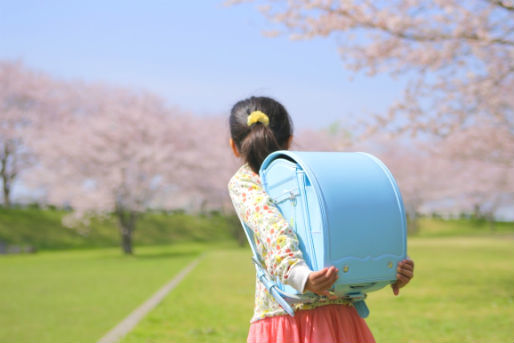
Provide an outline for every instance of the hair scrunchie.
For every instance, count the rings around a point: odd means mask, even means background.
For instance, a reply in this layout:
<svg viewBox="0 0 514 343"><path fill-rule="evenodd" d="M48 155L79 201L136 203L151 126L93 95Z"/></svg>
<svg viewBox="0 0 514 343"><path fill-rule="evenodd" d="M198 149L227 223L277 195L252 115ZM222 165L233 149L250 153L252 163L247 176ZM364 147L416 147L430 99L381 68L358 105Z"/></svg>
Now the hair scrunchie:
<svg viewBox="0 0 514 343"><path fill-rule="evenodd" d="M259 122L266 126L270 125L269 124L269 117L264 113L260 111L254 111L248 116L247 121L247 125L250 126L251 126L256 123Z"/></svg>

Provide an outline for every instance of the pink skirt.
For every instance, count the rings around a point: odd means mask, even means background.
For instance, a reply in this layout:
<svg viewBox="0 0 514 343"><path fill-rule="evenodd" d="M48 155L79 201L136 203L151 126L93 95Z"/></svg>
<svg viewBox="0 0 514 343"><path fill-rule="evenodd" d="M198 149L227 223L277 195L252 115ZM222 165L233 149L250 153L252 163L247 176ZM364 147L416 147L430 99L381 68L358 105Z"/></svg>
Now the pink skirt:
<svg viewBox="0 0 514 343"><path fill-rule="evenodd" d="M323 306L309 310L301 310L296 312L294 317L287 315L268 317L258 321L251 323L247 343L376 343L366 323L357 313L353 306L341 305L336 304Z"/></svg>

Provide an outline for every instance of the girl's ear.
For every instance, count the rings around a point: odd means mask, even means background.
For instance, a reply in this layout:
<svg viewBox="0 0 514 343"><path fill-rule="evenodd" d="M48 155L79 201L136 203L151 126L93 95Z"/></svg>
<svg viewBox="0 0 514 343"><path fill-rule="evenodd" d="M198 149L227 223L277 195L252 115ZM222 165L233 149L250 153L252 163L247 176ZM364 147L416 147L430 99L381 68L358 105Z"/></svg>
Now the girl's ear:
<svg viewBox="0 0 514 343"><path fill-rule="evenodd" d="M231 147L235 157L239 158L240 156L240 154L235 143L231 137L229 140L229 143Z"/></svg>

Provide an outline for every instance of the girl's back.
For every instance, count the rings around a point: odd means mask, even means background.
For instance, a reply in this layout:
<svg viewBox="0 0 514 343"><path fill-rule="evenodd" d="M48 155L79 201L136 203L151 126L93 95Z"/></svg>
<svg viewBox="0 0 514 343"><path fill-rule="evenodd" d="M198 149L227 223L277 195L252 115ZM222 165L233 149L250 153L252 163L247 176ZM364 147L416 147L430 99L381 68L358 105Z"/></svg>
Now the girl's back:
<svg viewBox="0 0 514 343"><path fill-rule="evenodd" d="M375 342L365 322L357 313L354 307L342 298L333 298L328 291L337 279L337 271L335 267L325 268L319 271L311 271L304 260L295 234L262 187L258 171L264 159L275 150L288 150L292 137L292 125L289 115L283 106L274 100L266 97L252 97L235 104L230 114L231 146L236 157L240 157L244 163L231 179L228 186L235 209L238 215L252 231L258 253L269 275L303 293L307 290L322 295L317 303L296 305L294 317L288 316L257 278L256 283L255 306L247 342L272 342L303 343L314 342L326 343L335 342Z"/></svg>

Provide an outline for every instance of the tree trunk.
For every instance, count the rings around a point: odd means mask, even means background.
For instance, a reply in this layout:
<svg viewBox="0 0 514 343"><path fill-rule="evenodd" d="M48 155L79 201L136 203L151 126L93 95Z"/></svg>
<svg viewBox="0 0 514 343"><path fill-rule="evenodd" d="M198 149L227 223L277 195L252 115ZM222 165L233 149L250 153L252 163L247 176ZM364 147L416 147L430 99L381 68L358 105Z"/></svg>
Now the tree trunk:
<svg viewBox="0 0 514 343"><path fill-rule="evenodd" d="M4 151L3 156L1 160L0 173L2 178L4 207L9 208L11 203L10 200L10 192L11 178L7 169L7 161L9 157L9 151L7 145L6 145L4 149Z"/></svg>
<svg viewBox="0 0 514 343"><path fill-rule="evenodd" d="M133 254L132 245L132 232L127 228L121 227L120 230L121 230L122 246L122 251L126 254Z"/></svg>
<svg viewBox="0 0 514 343"><path fill-rule="evenodd" d="M9 208L11 204L10 199L10 185L7 179L5 178L3 178L3 194L4 206L7 208Z"/></svg>
<svg viewBox="0 0 514 343"><path fill-rule="evenodd" d="M136 221L137 217L136 213L130 210L118 209L117 208L116 213L118 220L118 224L120 232L121 238L121 246L122 250L125 254L132 255L133 253L132 238L132 234L135 228Z"/></svg>
<svg viewBox="0 0 514 343"><path fill-rule="evenodd" d="M481 215L480 206L479 204L475 204L473 208L473 216L472 216L474 220L479 220Z"/></svg>

